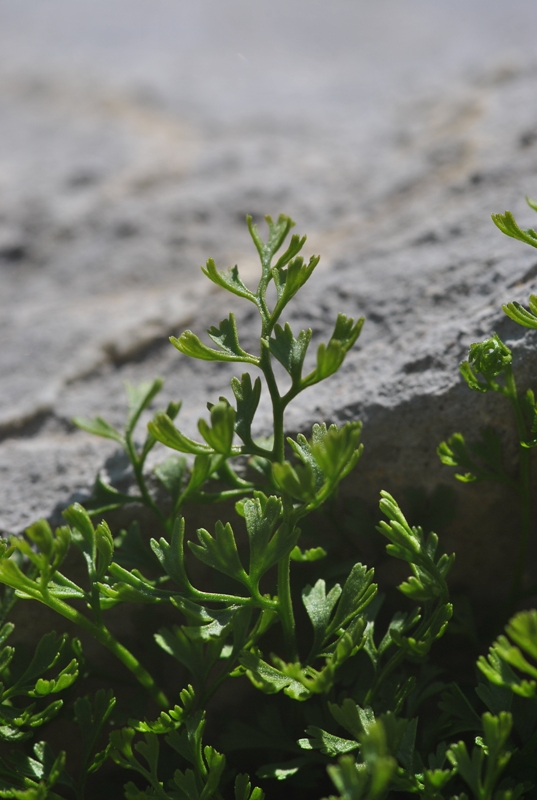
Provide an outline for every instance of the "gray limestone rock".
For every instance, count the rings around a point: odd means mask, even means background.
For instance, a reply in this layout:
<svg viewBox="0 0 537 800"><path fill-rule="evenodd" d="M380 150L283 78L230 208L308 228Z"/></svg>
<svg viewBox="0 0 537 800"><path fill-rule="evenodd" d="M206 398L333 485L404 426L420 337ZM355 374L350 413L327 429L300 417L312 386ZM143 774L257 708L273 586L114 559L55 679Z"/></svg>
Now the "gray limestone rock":
<svg viewBox="0 0 537 800"><path fill-rule="evenodd" d="M383 487L403 498L410 487L431 493L441 484L453 485L462 522L446 527L444 547L462 554L454 579L465 585L479 564L476 591L492 585L513 552L509 498L484 486L457 488L450 471L438 464L437 443L457 429L475 435L482 426L495 425L509 439L513 424L501 398L477 397L462 384L456 369L471 343L497 331L515 350L522 383L531 384L537 360L534 332L524 332L501 314L502 302L526 299L537 283L537 257L532 250L501 236L490 221L490 213L511 208L526 227L534 223L522 197L535 191L537 180L537 68L520 30L504 35L523 47L499 48L504 20L497 8L473 59L469 47L456 48L447 40L436 64L428 50L444 25L458 36L456 16L423 17L423 2L409 3L410 16L423 27L405 29L406 41L387 64L363 46L355 57L350 37L336 47L346 25L358 25L354 5L343 3L344 16L327 35L322 64L335 59L324 86L311 93L306 39L299 45L292 85L275 90L286 70L275 66L271 82L262 71L276 56L252 47L253 66L225 106L226 89L207 70L221 68L227 51L221 44L188 86L174 92L171 77L186 74L188 46L172 67L144 53L145 85L129 49L104 52L102 70L88 32L87 48L94 72L65 72L73 53L52 55L45 42L46 22L35 22L26 2L12 7L8 28L20 44L25 23L36 49L20 47L0 64L1 154L0 274L1 278L0 530L18 533L38 516L56 517L67 503L87 497L97 470L105 467L117 478L123 468L112 442L93 438L72 426L71 417L101 415L120 425L124 415L123 383L166 377L162 402L183 398L182 425L190 433L206 402L226 392L231 373L226 367L190 362L171 347L167 337L189 327L200 333L228 313L228 299L201 277L198 267L211 255L221 268L238 262L245 281L256 279L256 258L244 224L244 214L287 213L297 220L297 231L309 234L306 250L323 256L316 273L293 307L292 324L312 327L315 344L328 337L338 311L367 318L363 334L338 376L302 396L289 410L288 431L308 430L315 421L339 422L359 417L364 423L365 454L343 494L372 504ZM209 3L217 22L189 18L195 35L218 39L216 4ZM245 343L255 334L256 320L240 304L234 304ZM397 19L383 31L382 53L398 40ZM370 81L349 81L348 69L374 66ZM267 89L267 108L252 99L254 78ZM381 16L369 10L363 23L368 31L384 23ZM220 78L237 79L236 52ZM142 25L147 4L137 1L133 25ZM320 33L325 18L320 10L308 27ZM425 80L419 58L430 58L432 78ZM261 405L259 433L267 429L267 406ZM517 4L517 13L537 14L531 5ZM293 43L287 32L278 47ZM311 107L299 100L305 90Z"/></svg>

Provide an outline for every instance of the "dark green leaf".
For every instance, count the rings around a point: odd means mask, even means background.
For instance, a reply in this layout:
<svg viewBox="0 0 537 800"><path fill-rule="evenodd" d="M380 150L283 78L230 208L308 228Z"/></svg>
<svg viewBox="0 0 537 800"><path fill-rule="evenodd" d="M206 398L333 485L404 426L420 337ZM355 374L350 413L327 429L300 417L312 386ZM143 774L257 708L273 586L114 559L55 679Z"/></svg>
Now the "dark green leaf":
<svg viewBox="0 0 537 800"><path fill-rule="evenodd" d="M456 466L466 471L461 473L456 473L455 477L462 482L484 481L488 480L509 483L513 482L503 466L502 444L500 437L494 430L488 428L481 431L481 441L467 445L463 435L459 433L453 434L449 439L438 446L437 453L442 463L448 466Z"/></svg>
<svg viewBox="0 0 537 800"><path fill-rule="evenodd" d="M199 800L213 797L220 784L221 779L226 763L226 759L224 755L219 753L212 747L206 746L203 751L208 773L205 778L205 785Z"/></svg>
<svg viewBox="0 0 537 800"><path fill-rule="evenodd" d="M99 753L94 753L104 727L111 714L116 702L112 690L99 689L94 697L86 696L77 698L74 704L74 715L81 732L82 742L82 762L83 766L81 773L83 783L86 774L96 771L102 764L108 755L109 746Z"/></svg>
<svg viewBox="0 0 537 800"><path fill-rule="evenodd" d="M264 793L260 788L256 787L252 790L250 780L248 774L239 774L236 778L234 787L235 793L235 800L264 800Z"/></svg>
<svg viewBox="0 0 537 800"><path fill-rule="evenodd" d="M328 703L328 707L335 720L357 740L365 732L375 723L375 717L371 708L367 706L362 708L350 698L346 697L341 706L333 703Z"/></svg>
<svg viewBox="0 0 537 800"><path fill-rule="evenodd" d="M298 465L294 466L287 461L272 464L272 476L277 487L292 497L304 503L312 502L315 498L316 492L316 483L314 471L309 464L302 466Z"/></svg>
<svg viewBox="0 0 537 800"><path fill-rule="evenodd" d="M184 758L194 764L199 763L202 747L202 738L205 725L205 712L199 709L187 716L185 728L182 732L172 731L166 738L166 742L177 752ZM188 694L193 701L193 693L191 690ZM190 710L192 711L193 703L190 703Z"/></svg>
<svg viewBox="0 0 537 800"><path fill-rule="evenodd" d="M257 363L258 359L248 353L241 348L239 342L237 328L234 314L230 313L229 317L221 321L218 327L211 327L208 332L209 337L221 350L225 355L230 356L232 361L242 361L246 359L252 363Z"/></svg>
<svg viewBox="0 0 537 800"><path fill-rule="evenodd" d="M59 636L53 631L42 637L29 664L13 686L6 694L11 697L24 695L35 688L34 684L46 671L54 666L60 657L67 640L67 633Z"/></svg>
<svg viewBox="0 0 537 800"><path fill-rule="evenodd" d="M377 592L377 586L373 583L374 569L367 569L364 565L357 563L353 567L346 580L333 619L327 629L326 636L334 635L341 628L345 627L356 615L360 613L371 603Z"/></svg>
<svg viewBox="0 0 537 800"><path fill-rule="evenodd" d="M238 606L230 606L221 610L208 609L196 603L182 599L172 598L172 603L182 610L190 624L181 628L192 641L198 640L207 641L219 639L229 631L237 613L246 611L248 622L251 615L250 609Z"/></svg>
<svg viewBox="0 0 537 800"><path fill-rule="evenodd" d="M261 388L261 381L258 377L253 384L249 373L244 373L240 380L235 377L231 379L231 387L235 397L237 408L236 412L235 429L239 437L246 443L251 443L251 425L260 400Z"/></svg>
<svg viewBox="0 0 537 800"><path fill-rule="evenodd" d="M298 742L302 749L309 750L319 749L323 754L333 757L353 751L359 747L359 742L342 738L329 733L316 726L307 726L306 732L310 738L300 739Z"/></svg>
<svg viewBox="0 0 537 800"><path fill-rule="evenodd" d="M341 586L337 583L326 595L326 585L324 579L319 579L314 586L307 585L302 593L302 600L314 630L314 639L308 660L311 661L319 653L326 638L326 632L332 612L342 592Z"/></svg>
<svg viewBox="0 0 537 800"><path fill-rule="evenodd" d="M250 579L257 583L263 574L280 561L283 556L291 550L295 543L291 540L290 531L283 525L274 533L282 518L282 501L274 495L263 501L259 496L252 499L247 499L242 506L250 545L250 560L249 569Z"/></svg>
<svg viewBox="0 0 537 800"><path fill-rule="evenodd" d="M165 538L160 538L160 540L151 539L150 544L153 551L165 572L179 587L183 591L187 591L190 585L186 573L184 561L184 540L185 526L184 519L181 517L175 521L171 536L171 541L167 542Z"/></svg>
<svg viewBox="0 0 537 800"><path fill-rule="evenodd" d="M187 486L184 492L185 497L197 491L205 482L213 472L216 465L220 460L220 456L202 455L196 455Z"/></svg>
<svg viewBox="0 0 537 800"><path fill-rule="evenodd" d="M249 580L240 560L232 528L228 522L225 526L219 520L215 526L215 534L213 538L206 529L199 529L197 533L200 544L188 541L189 547L198 559L209 566L233 578L243 584L249 587Z"/></svg>
<svg viewBox="0 0 537 800"><path fill-rule="evenodd" d="M485 781L488 792L488 796L492 797L494 789L512 754L504 748L512 726L512 715L506 712L502 712L496 717L488 713L483 714L482 721L484 733L482 743L473 748L472 757L469 756L465 743L461 741L451 746L447 753L448 759L457 769L458 773L471 789L476 797L485 797L483 788Z"/></svg>
<svg viewBox="0 0 537 800"><path fill-rule="evenodd" d="M226 400L222 399L210 408L211 421L210 427L204 419L200 419L198 423L198 428L200 433L210 447L216 452L226 456L231 454L235 427L235 411Z"/></svg>
<svg viewBox="0 0 537 800"><path fill-rule="evenodd" d="M477 695L483 702L491 713L496 715L501 711L510 711L514 695L509 686L497 685L490 682L480 682L475 691ZM508 665L504 665L509 669Z"/></svg>
<svg viewBox="0 0 537 800"><path fill-rule="evenodd" d="M273 694L286 689L291 689L294 699L307 699L311 693L303 684L279 670L269 665L258 656L253 653L244 650L240 657L240 662L247 671L248 676L254 685L266 694Z"/></svg>
<svg viewBox="0 0 537 800"><path fill-rule="evenodd" d="M194 641L188 637L180 627L175 626L173 632L167 629L161 629L154 637L157 644L167 653L172 656L189 670L190 673L198 678L205 673L207 666L204 662L204 654L201 646L201 642Z"/></svg>
<svg viewBox="0 0 537 800"><path fill-rule="evenodd" d="M270 351L286 370L296 384L300 381L302 373L303 364L312 335L312 330L301 331L295 340L290 326L287 322L283 328L277 324L274 329L274 337L268 340L268 344Z"/></svg>
<svg viewBox="0 0 537 800"><path fill-rule="evenodd" d="M439 707L444 713L441 721L442 729L446 736L450 736L464 732L478 732L481 728L481 719L458 684L452 683L445 692L443 692L439 703Z"/></svg>
<svg viewBox="0 0 537 800"><path fill-rule="evenodd" d="M180 496L183 479L186 469L186 460L183 456L171 455L168 458L154 467L154 472L156 476L165 488L172 499L174 501Z"/></svg>
<svg viewBox="0 0 537 800"><path fill-rule="evenodd" d="M339 795L339 799L331 796L328 800L361 800L366 797L370 799L372 792L366 793L369 776L366 768L358 769L353 757L344 755L339 758L337 766L332 764L327 767L327 771Z"/></svg>
<svg viewBox="0 0 537 800"><path fill-rule="evenodd" d="M94 516L136 501L136 497L120 492L104 481L100 473L96 479L94 485L91 499L86 505L86 510Z"/></svg>
<svg viewBox="0 0 537 800"><path fill-rule="evenodd" d="M418 771L419 766L416 762L416 755L415 748L418 719L416 718L410 720L404 720L405 725L400 727L405 730L399 740L395 754L399 763L407 770L413 774ZM388 727L385 714L381 717L386 730ZM401 720L397 720L392 715L393 724L398 724L404 722ZM388 743L389 741L389 733L388 735Z"/></svg>
<svg viewBox="0 0 537 800"><path fill-rule="evenodd" d="M135 521L129 525L128 530L122 530L115 541L115 561L126 569L132 569L145 570L158 568L158 563L153 552L142 538L139 522Z"/></svg>

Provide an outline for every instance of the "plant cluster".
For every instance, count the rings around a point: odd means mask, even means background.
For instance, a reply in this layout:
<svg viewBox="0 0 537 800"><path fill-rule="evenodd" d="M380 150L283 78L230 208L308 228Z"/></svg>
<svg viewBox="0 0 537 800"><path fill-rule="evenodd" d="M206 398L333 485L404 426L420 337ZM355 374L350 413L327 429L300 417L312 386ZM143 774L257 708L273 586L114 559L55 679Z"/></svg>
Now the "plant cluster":
<svg viewBox="0 0 537 800"><path fill-rule="evenodd" d="M311 514L325 506L362 455L360 422L314 425L310 436L285 437L285 409L298 395L337 372L365 323L339 314L330 339L309 355L312 330L294 331L281 315L315 269L319 257L302 258L305 237L288 236L294 222L282 215L276 222L267 216L268 236L264 241L250 218L247 223L262 266L256 291L246 287L236 267L220 273L211 259L203 271L209 280L256 307L260 324L258 348L243 349L233 313L209 331L210 346L189 330L170 341L184 355L205 361L242 364L245 371L231 380L232 396L208 404L209 417L199 419L197 440L177 428L180 402L156 413L140 439L141 418L162 389L162 380L127 388L128 416L122 431L100 418L74 420L80 428L116 442L128 456L137 490L125 494L98 476L92 500L84 507L75 503L64 512L65 525L54 530L43 519L0 546L0 581L3 586L0 639L0 797L34 800L107 796L102 783L120 770L127 800L257 800L277 796L339 800L380 800L398 791L429 800L507 800L535 796L537 743L537 611L520 611L477 664L480 678L475 692L455 682L431 660L431 650L448 629L453 613L447 578L455 557L439 551L437 534L410 525L393 496L381 491L379 534L387 539L387 554L407 564L409 575L400 585L401 607L387 617L372 568L356 562L337 583L334 568L323 570L330 544L311 537ZM520 550L509 596L512 610L535 591L525 573L532 523L531 450L537 443L537 404L533 393L517 391L509 348L495 335L473 346L461 371L471 390L503 393L514 408L520 451L517 475L504 468L499 437L489 430L476 445L455 434L438 448L442 462L458 468L460 481L492 480L511 485L521 500ZM12 606L23 600L35 600L60 616L87 642L93 638L122 664L122 678L103 676L79 639L67 634L46 633L30 655L9 644ZM150 608L154 644L129 648L117 627L118 609ZM153 513L155 535L147 542L136 523L115 535L102 515L135 502ZM188 532L182 512L193 504L220 504L228 516L231 502L235 503L235 522L217 521L213 528ZM224 687L249 701L250 713L236 713L220 730L212 708ZM272 409L272 436L259 439L252 430L262 391L266 392ZM517 323L537 329L537 297L531 296L529 311L512 302L504 309ZM537 247L537 233L520 230L510 213L493 219L504 232ZM153 469L162 491L156 493L145 462L157 442L174 452ZM77 745L75 758L53 738L59 720ZM154 662L153 645L172 666L173 681ZM121 684L138 686L137 703L127 702ZM308 569L312 578L299 585Z"/></svg>

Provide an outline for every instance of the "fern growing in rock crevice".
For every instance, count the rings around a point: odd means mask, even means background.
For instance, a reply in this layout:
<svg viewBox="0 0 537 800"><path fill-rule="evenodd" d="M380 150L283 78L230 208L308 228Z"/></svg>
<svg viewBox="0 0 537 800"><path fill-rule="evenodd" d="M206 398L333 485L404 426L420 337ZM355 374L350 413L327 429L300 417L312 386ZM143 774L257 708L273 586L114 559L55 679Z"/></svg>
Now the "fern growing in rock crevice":
<svg viewBox="0 0 537 800"><path fill-rule="evenodd" d="M455 557L440 552L437 534L410 525L392 495L381 492L379 534L388 539L387 554L409 566L409 575L399 586L402 608L386 620L373 569L357 562L339 583L322 566L330 545L309 540L310 514L324 507L362 455L360 422L314 425L310 436L285 437L285 411L295 397L335 374L360 335L364 320L338 315L330 340L317 346L312 368L305 368L312 330L295 331L282 319L287 306L313 274L319 257L302 258L305 237L290 236L293 221L283 215L275 222L268 216L266 241L249 218L248 227L260 259L260 278L255 290L244 284L237 267L220 273L211 259L203 270L209 280L254 306L261 320L258 348L244 349L233 313L209 330L210 346L189 330L170 341L182 354L202 361L240 364L243 371L231 380L231 394L208 403L209 417L199 419L197 439L178 428L180 401L156 413L139 440L140 419L162 390L162 379L127 388L128 416L122 431L100 418L74 421L80 428L116 442L129 457L137 489L128 495L98 478L88 507L75 504L63 513L67 524L54 531L42 520L1 546L0 579L4 586L4 616L21 600L38 602L109 651L146 698L145 709L129 707L116 684L87 693L93 680L108 681L85 655L79 640L47 633L23 668L6 640L13 626L6 622L0 633L0 741L0 796L29 800L103 797L103 769L122 771L127 800L261 800L265 795L310 798L332 791L331 800L379 800L399 791L431 800L471 797L481 800L513 800L532 791L532 766L537 750L535 693L537 638L534 612L518 615L478 665L483 680L472 695L430 661L436 642L445 634L453 614L447 579ZM510 349L496 336L473 346L461 372L472 390L503 393L514 409L520 445L519 475L505 473L493 434L471 447L459 433L438 447L443 462L460 468L459 479L506 481L519 495L523 511L518 562L511 589L513 607L529 589L523 576L532 526L530 453L537 440L536 405L532 394L517 392ZM113 617L127 607L144 608L165 669L147 659L147 642L132 649ZM136 525L116 536L101 515L134 503L144 505L155 517L155 535L146 543ZM230 713L229 723L220 733L214 726L214 695L241 682L256 699L249 714ZM186 504L212 504L235 501L236 518L190 532L181 514ZM79 730L78 759L47 742L46 729L62 716ZM159 442L173 452L153 470L168 500L161 504L147 473L147 456ZM252 432L262 391L272 407L272 436L259 440ZM537 246L537 234L521 231L509 216L498 218L507 233ZM537 328L537 298L529 312L509 303L507 313ZM81 556L85 574L72 569L74 551ZM308 568L322 577L303 579ZM285 387L277 375L286 372Z"/></svg>

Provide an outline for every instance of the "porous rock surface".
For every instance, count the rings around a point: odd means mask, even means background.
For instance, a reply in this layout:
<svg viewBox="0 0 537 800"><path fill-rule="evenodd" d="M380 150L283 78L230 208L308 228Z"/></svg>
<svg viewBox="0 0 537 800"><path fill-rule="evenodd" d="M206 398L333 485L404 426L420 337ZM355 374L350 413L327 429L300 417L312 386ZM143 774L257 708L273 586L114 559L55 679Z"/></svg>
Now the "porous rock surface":
<svg viewBox="0 0 537 800"><path fill-rule="evenodd" d="M312 327L315 345L329 337L337 312L367 317L362 337L336 377L302 395L288 410L288 431L307 431L315 421L363 420L365 454L343 493L371 503L383 487L403 498L409 486L431 492L440 484L453 485L462 521L446 529L443 546L462 554L456 580L476 582L491 587L514 552L509 500L494 487L458 487L436 456L437 443L457 429L473 436L488 423L500 429L508 440L513 425L502 398L475 396L461 381L457 369L470 344L496 331L514 347L521 382L530 385L536 364L535 334L516 327L501 312L502 301L525 300L537 282L537 253L501 235L492 225L489 213L512 209L526 228L534 223L522 197L537 191L537 63L528 58L485 58L480 65L452 72L442 93L419 86L391 107L390 115L359 126L355 116L334 128L329 119L255 114L211 119L198 111L188 114L161 99L90 80L84 87L56 73L4 68L1 75L2 215L0 221L0 267L2 278L0 349L0 528L4 534L20 532L39 515L57 519L62 506L89 495L96 472L103 467L115 479L124 467L114 444L75 429L71 417L100 415L120 426L126 413L122 384L164 376L167 384L158 405L182 397L181 428L192 434L207 401L229 393L229 369L185 359L167 341L187 327L201 333L235 308L243 342L254 341L256 317L199 276L199 266L211 255L221 268L237 263L246 282L256 280L256 258L243 221L245 214L287 213L297 221L297 232L309 234L305 252L323 256L313 278L291 307L293 328ZM268 428L268 408L262 404L258 432Z"/></svg>

